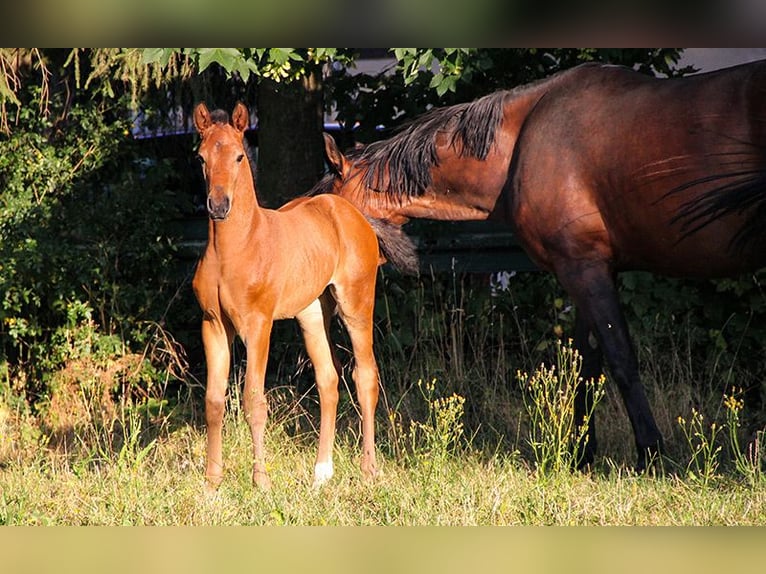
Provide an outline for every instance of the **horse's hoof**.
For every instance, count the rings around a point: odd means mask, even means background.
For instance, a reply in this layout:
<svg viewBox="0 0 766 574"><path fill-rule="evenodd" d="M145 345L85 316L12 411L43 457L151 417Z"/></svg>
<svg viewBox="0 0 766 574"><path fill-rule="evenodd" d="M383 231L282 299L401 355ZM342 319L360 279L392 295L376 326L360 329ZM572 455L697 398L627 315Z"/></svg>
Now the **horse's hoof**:
<svg viewBox="0 0 766 574"><path fill-rule="evenodd" d="M362 466L362 478L364 483L371 484L375 482L375 481L383 476L383 471L373 464L368 466Z"/></svg>
<svg viewBox="0 0 766 574"><path fill-rule="evenodd" d="M209 496L217 494L219 488L222 482L223 478L222 476L206 476L204 484L204 493Z"/></svg>
<svg viewBox="0 0 766 574"><path fill-rule="evenodd" d="M327 483L334 475L334 469L332 461L326 462L319 462L315 464L314 477L312 488L317 489Z"/></svg>
<svg viewBox="0 0 766 574"><path fill-rule="evenodd" d="M253 484L258 488L262 490L267 491L271 489L271 481L266 471L264 470L253 470Z"/></svg>

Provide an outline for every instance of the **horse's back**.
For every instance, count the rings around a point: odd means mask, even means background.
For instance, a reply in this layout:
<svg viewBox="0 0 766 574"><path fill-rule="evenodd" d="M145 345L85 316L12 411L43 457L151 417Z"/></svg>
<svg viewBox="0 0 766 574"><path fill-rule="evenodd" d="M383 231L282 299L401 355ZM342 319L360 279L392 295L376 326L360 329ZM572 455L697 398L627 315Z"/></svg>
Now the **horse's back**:
<svg viewBox="0 0 766 574"><path fill-rule="evenodd" d="M366 274L371 269L376 269L379 261L379 250L377 237L371 225L360 211L344 198L333 194L322 194L317 196L296 198L283 206L277 211L283 224L298 234L305 235L313 242L322 242L323 248L335 257L339 266L346 266L350 263L363 267Z"/></svg>
<svg viewBox="0 0 766 574"><path fill-rule="evenodd" d="M523 240L544 267L552 268L551 251L579 249L578 253L565 253L565 257L597 257L611 260L617 269L639 268L671 274L724 275L766 264L764 250L753 242L740 248L736 258L729 246L741 230L762 214L745 206L740 211L730 204L740 192L763 206L766 183L766 61L684 78L656 79L622 67L590 66L576 69L550 90L530 114L517 144L512 201ZM701 226L677 220L680 212L697 201L720 204L714 217L700 214Z"/></svg>

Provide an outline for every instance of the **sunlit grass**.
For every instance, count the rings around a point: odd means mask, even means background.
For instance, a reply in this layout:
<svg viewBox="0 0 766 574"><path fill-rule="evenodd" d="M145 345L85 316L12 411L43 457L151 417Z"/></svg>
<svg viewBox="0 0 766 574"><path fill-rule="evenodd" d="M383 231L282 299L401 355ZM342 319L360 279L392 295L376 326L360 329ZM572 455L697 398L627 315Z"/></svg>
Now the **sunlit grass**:
<svg viewBox="0 0 766 574"><path fill-rule="evenodd" d="M385 443L381 448L382 476L371 484L363 481L358 466L358 436L349 430L342 434L336 447L336 476L319 490L311 488L315 446L306 436L291 436L277 420L268 430L267 445L273 488L266 493L253 488L250 482L251 449L248 429L239 417L228 416L225 437L226 470L223 485L214 496L203 492L204 430L184 425L157 438L146 449L114 454L110 460L58 454L33 443L25 446L37 450L33 455L5 460L0 475L0 523L23 525L563 525L647 525L766 524L766 482L747 482L733 475L720 477L703 487L698 480L681 475L637 476L624 467L607 465L589 474L565 471L542 474L516 452L484 452L464 440L455 448L454 437L438 434L445 417L456 416L456 403L432 398L432 417L416 423L415 436L404 431L399 456Z"/></svg>
<svg viewBox="0 0 766 574"><path fill-rule="evenodd" d="M318 424L317 394L302 381L269 386L270 417L267 427L267 462L273 486L267 493L251 485L252 452L250 434L240 408L241 367L235 368L224 428L224 481L215 495L204 492L205 437L199 388L192 388L173 396L102 403L102 392L81 395L82 401L51 401L51 411L34 413L10 391L14 382L6 378L0 394L0 525L743 525L766 525L766 481L763 475L762 429L751 438L744 425L746 407L735 388L723 395L714 388L697 385L686 363L642 352L642 378L668 448L656 471L636 476L632 433L617 390L607 381L594 414L599 440L597 459L589 474L570 471L571 419L571 395L560 384L576 380L577 358L568 346L524 335L525 318L457 287L446 301L440 292L416 291L406 307L384 298L379 303L377 350L383 389L377 415L376 435L381 476L370 484L361 477L359 416L353 398L353 385L342 383L334 478L318 490L312 487ZM99 382L109 370L84 360L80 370L67 369L67 380L76 389L77 377ZM546 402L543 397L560 397L567 400ZM557 321L564 307L554 305ZM534 390L523 382L536 381ZM278 372L293 368L285 363ZM514 376L527 371L530 378Z"/></svg>

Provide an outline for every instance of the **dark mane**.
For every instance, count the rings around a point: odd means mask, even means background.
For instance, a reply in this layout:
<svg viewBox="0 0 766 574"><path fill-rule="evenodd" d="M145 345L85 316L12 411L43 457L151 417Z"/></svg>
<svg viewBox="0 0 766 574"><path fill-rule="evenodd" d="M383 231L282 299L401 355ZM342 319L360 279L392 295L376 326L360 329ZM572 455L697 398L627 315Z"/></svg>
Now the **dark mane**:
<svg viewBox="0 0 766 574"><path fill-rule="evenodd" d="M498 91L471 102L431 110L406 125L395 135L389 139L372 143L364 148L350 151L346 156L354 162L361 161L368 166L363 177L368 188L398 196L421 195L431 183L430 168L438 163L435 140L437 132L450 132L450 144L458 150L459 155L484 159L492 148L496 130L503 118L503 104L505 97L513 92Z"/></svg>
<svg viewBox="0 0 766 574"><path fill-rule="evenodd" d="M304 194L306 196L312 196L321 194L330 193L333 191L333 185L336 178L335 173L331 172L324 175L309 191Z"/></svg>
<svg viewBox="0 0 766 574"><path fill-rule="evenodd" d="M362 168L354 177L363 177L364 188L399 198L422 195L431 183L431 168L437 165L436 136L440 133L449 134L449 142L461 157L472 157L484 161L494 144L496 131L502 123L506 101L527 94L542 87L554 85L579 68L600 67L598 63L586 63L574 68L560 71L553 75L507 90L500 90L470 102L430 110L401 127L391 138L344 152L348 160ZM313 195L331 191L333 176L328 176L319 182L308 194Z"/></svg>
<svg viewBox="0 0 766 574"><path fill-rule="evenodd" d="M224 124L228 124L230 120L229 113L221 109L217 109L210 112L210 118L213 123Z"/></svg>

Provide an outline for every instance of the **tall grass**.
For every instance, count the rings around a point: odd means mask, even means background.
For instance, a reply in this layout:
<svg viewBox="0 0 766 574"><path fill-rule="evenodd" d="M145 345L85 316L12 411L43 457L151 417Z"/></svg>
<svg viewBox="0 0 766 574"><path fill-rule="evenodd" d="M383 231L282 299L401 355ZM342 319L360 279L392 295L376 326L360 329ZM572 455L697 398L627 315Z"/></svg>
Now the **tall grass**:
<svg viewBox="0 0 766 574"><path fill-rule="evenodd" d="M0 524L212 524L306 525L419 524L766 524L766 482L763 476L762 431L748 432L748 415L739 391L698 385L689 372L693 363L683 356L682 332L677 346L664 356L648 342L638 340L645 386L668 445L662 473L637 475L631 470L635 457L633 438L619 397L610 383L595 385L600 455L590 473L571 472L572 444L582 430L571 426L571 402L545 399L565 395L577 376L577 356L556 336L572 321L554 283L541 282L536 291L538 313L533 317L514 293L492 298L484 282L423 279L410 289L399 289L384 277L377 309L376 351L381 371L383 397L378 413L377 439L382 476L370 485L362 480L358 466L361 436L352 385L342 382L335 478L320 489L311 489L319 410L309 368L300 355L278 353L268 393L271 410L267 431L267 455L274 488L268 492L255 491L250 482L251 455L250 436L240 408L241 365L234 369L224 430L225 480L213 497L203 493L205 435L199 385L182 387L161 397L133 396L105 411L99 406L101 394L89 387L88 401L69 401L72 425L69 440L56 442L45 412L33 412L13 395L13 382L5 370L0 392ZM110 365L79 363L79 383L103 380ZM335 334L343 360L349 361L348 345L340 331ZM72 384L72 367L63 379Z"/></svg>

